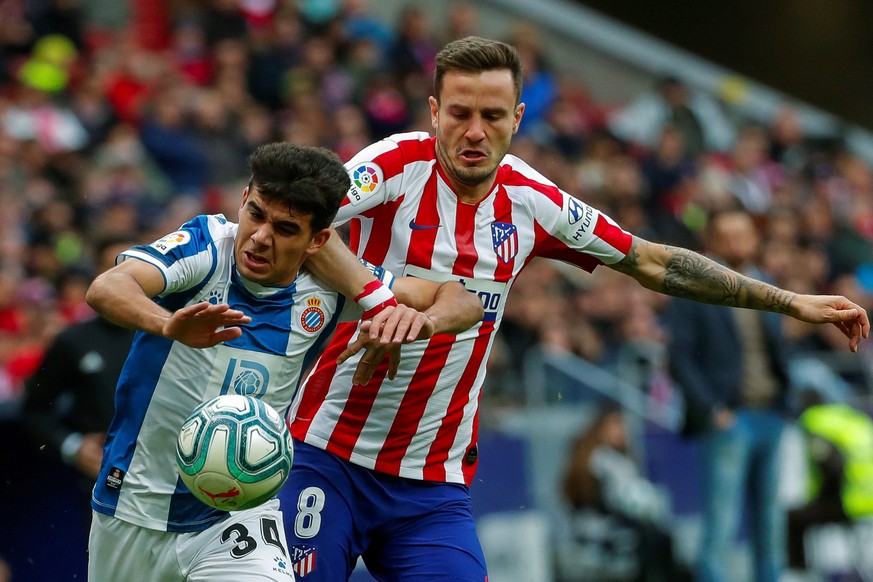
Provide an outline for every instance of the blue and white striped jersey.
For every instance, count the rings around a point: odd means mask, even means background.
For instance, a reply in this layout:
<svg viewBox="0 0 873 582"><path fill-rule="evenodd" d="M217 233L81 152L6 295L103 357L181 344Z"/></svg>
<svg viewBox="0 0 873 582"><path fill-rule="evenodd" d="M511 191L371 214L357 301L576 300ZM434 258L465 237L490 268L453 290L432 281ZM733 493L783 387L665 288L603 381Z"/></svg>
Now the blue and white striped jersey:
<svg viewBox="0 0 873 582"><path fill-rule="evenodd" d="M226 303L252 317L252 322L242 326L242 337L208 349L197 349L154 335L138 331L118 382L116 393L116 412L108 432L101 471L93 492L92 507L98 511L147 528L170 531L200 531L228 514L207 507L191 495L178 478L175 457L175 443L179 427L196 406L222 393L246 393L260 398L282 413L286 412L303 374L338 321L360 318L360 309L303 269L288 288L264 287L242 279L234 267L233 249L237 226L220 215L201 215L188 222L178 230L149 245L136 246L124 252L120 260L133 258L151 263L163 273L167 287L155 300L170 311L202 301ZM376 275L390 280L391 275L376 268Z"/></svg>

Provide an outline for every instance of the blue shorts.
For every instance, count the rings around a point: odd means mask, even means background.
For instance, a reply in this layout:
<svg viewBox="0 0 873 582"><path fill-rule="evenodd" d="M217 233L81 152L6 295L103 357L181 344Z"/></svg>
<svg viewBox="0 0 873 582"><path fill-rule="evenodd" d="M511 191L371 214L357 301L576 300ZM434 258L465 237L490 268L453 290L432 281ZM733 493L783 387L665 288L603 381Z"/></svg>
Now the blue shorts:
<svg viewBox="0 0 873 582"><path fill-rule="evenodd" d="M360 555L369 571L380 582L422 582L429 581L487 582L485 560L476 532L468 487L460 484L435 483L382 474L348 462L317 448L295 440L294 465L287 483L279 495L283 512L292 567L301 582L344 582L349 578Z"/></svg>

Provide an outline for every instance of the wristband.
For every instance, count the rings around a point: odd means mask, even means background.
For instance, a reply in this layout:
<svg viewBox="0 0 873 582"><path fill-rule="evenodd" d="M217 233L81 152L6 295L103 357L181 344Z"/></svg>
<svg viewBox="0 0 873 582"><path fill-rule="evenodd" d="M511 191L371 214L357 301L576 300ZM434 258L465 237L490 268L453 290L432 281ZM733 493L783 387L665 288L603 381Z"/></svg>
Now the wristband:
<svg viewBox="0 0 873 582"><path fill-rule="evenodd" d="M373 280L364 287L364 291L353 299L363 309L362 320L371 319L377 314L389 306L397 306L397 301L395 296L391 290L381 281L377 280Z"/></svg>

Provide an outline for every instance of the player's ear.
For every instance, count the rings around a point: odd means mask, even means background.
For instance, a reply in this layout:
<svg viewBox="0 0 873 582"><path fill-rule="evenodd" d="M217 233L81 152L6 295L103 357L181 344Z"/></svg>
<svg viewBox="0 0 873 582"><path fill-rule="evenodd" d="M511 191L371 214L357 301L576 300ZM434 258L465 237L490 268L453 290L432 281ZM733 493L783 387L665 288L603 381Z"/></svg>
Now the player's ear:
<svg viewBox="0 0 873 582"><path fill-rule="evenodd" d="M525 104L522 102L516 106L514 114L514 120L512 132L514 135L518 131L520 124L525 108Z"/></svg>
<svg viewBox="0 0 873 582"><path fill-rule="evenodd" d="M244 190L238 213L240 215L242 214L242 210L244 206L249 195L249 187L246 187Z"/></svg>
<svg viewBox="0 0 873 582"><path fill-rule="evenodd" d="M314 254L326 244L331 235L331 228L326 228L316 233L306 250L307 254Z"/></svg>
<svg viewBox="0 0 873 582"><path fill-rule="evenodd" d="M432 126L435 130L438 129L438 120L439 104L435 97L432 96L428 99L430 108Z"/></svg>

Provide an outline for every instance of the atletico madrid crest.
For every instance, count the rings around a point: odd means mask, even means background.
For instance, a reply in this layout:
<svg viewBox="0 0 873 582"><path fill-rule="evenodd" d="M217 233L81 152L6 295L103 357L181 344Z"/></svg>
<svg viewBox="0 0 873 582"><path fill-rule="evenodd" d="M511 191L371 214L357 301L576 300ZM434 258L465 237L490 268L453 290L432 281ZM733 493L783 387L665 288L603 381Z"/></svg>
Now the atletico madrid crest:
<svg viewBox="0 0 873 582"><path fill-rule="evenodd" d="M502 222L495 222L491 224L491 230L493 246L496 253L503 263L508 264L516 255L518 251L518 237L517 228L514 224Z"/></svg>
<svg viewBox="0 0 873 582"><path fill-rule="evenodd" d="M304 577L314 570L316 566L316 547L307 545L296 545L291 547L291 557L292 569L298 577Z"/></svg>

